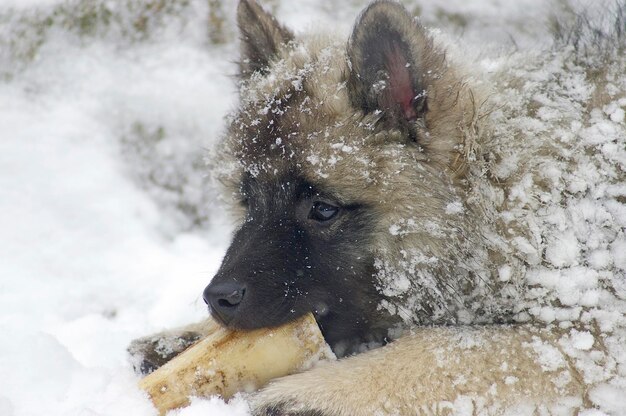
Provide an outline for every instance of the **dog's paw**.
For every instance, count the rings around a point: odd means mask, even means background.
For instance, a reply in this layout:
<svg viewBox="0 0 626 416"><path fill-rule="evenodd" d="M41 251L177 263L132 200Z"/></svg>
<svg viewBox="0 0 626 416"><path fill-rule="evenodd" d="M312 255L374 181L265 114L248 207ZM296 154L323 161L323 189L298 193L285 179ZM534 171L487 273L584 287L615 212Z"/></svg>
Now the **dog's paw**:
<svg viewBox="0 0 626 416"><path fill-rule="evenodd" d="M316 409L307 408L307 405L298 404L294 402L290 403L267 403L253 407L253 415L256 416L336 416L329 413Z"/></svg>
<svg viewBox="0 0 626 416"><path fill-rule="evenodd" d="M130 355L130 360L136 373L140 375L147 375L163 365L182 352L201 338L202 334L191 331L186 331L177 333L162 333L133 340L127 350Z"/></svg>
<svg viewBox="0 0 626 416"><path fill-rule="evenodd" d="M289 376L276 380L262 390L251 396L250 401L253 416L341 416L339 408L351 408L344 402L337 402L337 392L332 383L326 384L319 381L314 370L312 371Z"/></svg>

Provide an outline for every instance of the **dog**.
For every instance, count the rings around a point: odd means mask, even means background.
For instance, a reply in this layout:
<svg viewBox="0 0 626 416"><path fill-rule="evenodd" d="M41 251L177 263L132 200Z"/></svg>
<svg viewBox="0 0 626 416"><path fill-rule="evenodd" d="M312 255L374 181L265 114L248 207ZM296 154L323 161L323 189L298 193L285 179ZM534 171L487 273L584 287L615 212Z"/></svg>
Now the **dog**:
<svg viewBox="0 0 626 416"><path fill-rule="evenodd" d="M561 29L561 47L535 54L517 54L492 63L491 74L448 53L446 43L420 25L397 1L376 0L359 15L348 43L328 34L296 36L252 0L239 0L237 19L241 33L240 104L228 121L227 131L211 159L212 170L239 225L220 268L202 294L214 318L226 326L245 330L276 326L312 312L339 361L275 381L249 398L254 414L308 416L452 414L568 414L594 409L618 415L625 408L614 400L626 387L626 257L626 125L626 65L623 30L597 32L585 39L583 24L569 32ZM203 323L135 341L130 349L143 373L151 371L203 336ZM623 28L624 20L620 13L615 28Z"/></svg>

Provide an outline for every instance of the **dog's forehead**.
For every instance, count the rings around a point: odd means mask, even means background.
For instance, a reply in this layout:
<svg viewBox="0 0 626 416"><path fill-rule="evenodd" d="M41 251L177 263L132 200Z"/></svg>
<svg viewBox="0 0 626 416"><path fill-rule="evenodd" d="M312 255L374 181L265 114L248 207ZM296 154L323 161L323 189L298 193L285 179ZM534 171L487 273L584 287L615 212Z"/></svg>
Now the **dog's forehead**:
<svg viewBox="0 0 626 416"><path fill-rule="evenodd" d="M379 116L376 112L365 114L351 105L346 85L349 67L344 43L315 39L287 51L280 61L273 63L268 74L256 74L242 86L240 106L232 118L225 142L227 155L236 161L237 171L229 174L234 181L228 181L239 188L243 177L249 175L263 182L272 182L277 178L298 177L322 188L331 188L343 197L339 202L349 203L363 198L365 188L370 189L373 198L379 198L373 189L387 182L405 165L414 161L405 161L406 155L401 139L392 137L400 132L382 131L376 127Z"/></svg>
<svg viewBox="0 0 626 416"><path fill-rule="evenodd" d="M227 139L236 158L250 171L266 170L273 171L281 165L294 166L306 159L306 153L324 139L336 135L345 118L353 115L346 89L346 78L347 60L344 45L313 41L296 46L285 52L281 60L273 63L268 74L255 74L242 85L240 106L232 119Z"/></svg>

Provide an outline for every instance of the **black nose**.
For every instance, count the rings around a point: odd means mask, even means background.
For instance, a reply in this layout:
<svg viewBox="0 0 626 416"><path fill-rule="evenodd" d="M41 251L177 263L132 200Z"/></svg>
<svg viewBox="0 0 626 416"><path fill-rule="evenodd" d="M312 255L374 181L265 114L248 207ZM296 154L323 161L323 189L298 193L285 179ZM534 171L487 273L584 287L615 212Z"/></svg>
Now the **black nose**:
<svg viewBox="0 0 626 416"><path fill-rule="evenodd" d="M236 317L237 310L243 299L245 294L245 287L237 282L232 281L213 284L209 284L205 289L203 293L203 297L206 304L209 305L212 311L223 324L228 325Z"/></svg>

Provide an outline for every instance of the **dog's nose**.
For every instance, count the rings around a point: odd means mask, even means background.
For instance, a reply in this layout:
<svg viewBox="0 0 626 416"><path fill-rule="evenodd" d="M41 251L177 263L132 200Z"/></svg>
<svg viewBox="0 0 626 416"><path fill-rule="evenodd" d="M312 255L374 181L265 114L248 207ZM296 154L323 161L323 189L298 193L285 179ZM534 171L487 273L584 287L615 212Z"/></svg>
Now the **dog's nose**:
<svg viewBox="0 0 626 416"><path fill-rule="evenodd" d="M212 311L215 315L223 324L227 325L236 317L237 310L243 299L245 294L245 286L233 281L215 284L209 284L205 289L203 293L203 297L206 304L209 305Z"/></svg>

